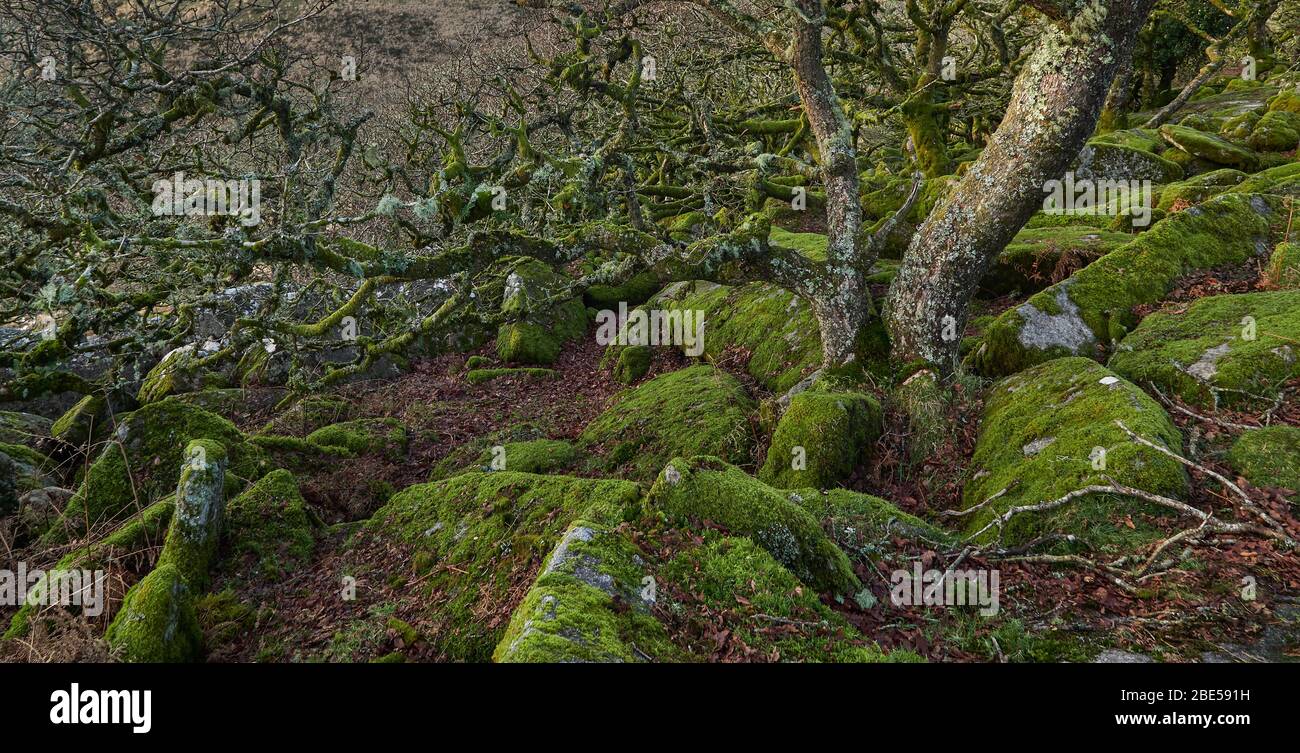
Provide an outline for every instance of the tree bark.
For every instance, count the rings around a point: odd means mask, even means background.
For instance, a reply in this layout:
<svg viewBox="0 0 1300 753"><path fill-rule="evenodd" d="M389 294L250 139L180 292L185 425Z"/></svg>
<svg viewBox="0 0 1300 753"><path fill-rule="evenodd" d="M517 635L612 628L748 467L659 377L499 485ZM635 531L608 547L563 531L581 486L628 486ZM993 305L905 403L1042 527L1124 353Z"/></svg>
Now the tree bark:
<svg viewBox="0 0 1300 753"><path fill-rule="evenodd" d="M969 304L983 274L1041 203L1046 182L1061 177L1093 130L1117 68L1131 53L1137 35L1156 0L1093 0L1069 21L1051 26L1016 81L1006 115L981 156L951 194L930 215L914 237L888 297L886 321L892 339L893 357L896 363L924 361L946 376L956 368L958 345L969 316Z"/></svg>

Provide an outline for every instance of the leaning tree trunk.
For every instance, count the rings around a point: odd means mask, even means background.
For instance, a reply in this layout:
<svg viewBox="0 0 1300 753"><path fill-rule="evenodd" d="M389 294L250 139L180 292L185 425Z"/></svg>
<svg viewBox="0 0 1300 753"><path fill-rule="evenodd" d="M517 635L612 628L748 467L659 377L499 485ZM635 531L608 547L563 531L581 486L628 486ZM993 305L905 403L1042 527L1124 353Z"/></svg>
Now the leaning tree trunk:
<svg viewBox="0 0 1300 753"><path fill-rule="evenodd" d="M978 284L996 257L1042 203L1046 181L1060 179L1092 132L1119 63L1131 54L1136 36L1156 0L1093 0L1072 16L1046 0L1031 3L1055 21L1017 79L1005 117L982 154L947 199L933 211L915 235L889 295L886 314L895 363L926 362L945 375L955 370L959 341L969 316L969 305Z"/></svg>
<svg viewBox="0 0 1300 753"><path fill-rule="evenodd" d="M840 103L834 86L823 64L822 31L825 19L821 5L814 0L800 0L795 7L800 17L795 23L791 59L797 90L817 145L826 197L827 261L813 304L813 310L819 322L825 366L839 366L854 358L859 333L873 310L864 275L875 261L870 249L860 248L859 233L862 222L862 213L853 129Z"/></svg>

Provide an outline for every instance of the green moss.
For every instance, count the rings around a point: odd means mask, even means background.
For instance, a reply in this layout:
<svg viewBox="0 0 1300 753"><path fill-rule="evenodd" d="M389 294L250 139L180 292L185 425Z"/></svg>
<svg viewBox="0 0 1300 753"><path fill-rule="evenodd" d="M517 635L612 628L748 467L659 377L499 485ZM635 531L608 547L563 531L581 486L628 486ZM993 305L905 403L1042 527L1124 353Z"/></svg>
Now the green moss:
<svg viewBox="0 0 1300 753"><path fill-rule="evenodd" d="M681 309L704 312L704 355L713 361L722 358L724 354L749 353L745 369L765 388L774 392L785 392L819 367L823 358L818 324L809 306L801 299L782 289L755 283L732 288L704 283L683 283L666 289L651 304L665 310Z"/></svg>
<svg viewBox="0 0 1300 753"><path fill-rule="evenodd" d="M1289 426L1276 426L1245 431L1234 443L1227 454L1227 461L1234 470L1257 486L1285 488L1300 493L1300 428Z"/></svg>
<svg viewBox="0 0 1300 753"><path fill-rule="evenodd" d="M206 589L209 579L209 570L216 557L225 505L224 484L227 458L224 448L218 443L208 440L192 440L187 446L175 496L176 506L157 565L173 565L189 585L199 594Z"/></svg>
<svg viewBox="0 0 1300 753"><path fill-rule="evenodd" d="M607 526L580 520L568 529L515 613L493 656L495 661L513 663L609 662L674 661L682 658L659 622L650 614L655 602L643 586L649 576L637 546Z"/></svg>
<svg viewBox="0 0 1300 753"><path fill-rule="evenodd" d="M1258 254L1261 245L1270 241L1272 220L1278 215L1280 200L1230 192L1164 219L1130 243L1107 254L1080 271L1030 298L1026 303L1003 313L985 332L984 341L968 360L983 373L996 376L1013 373L1030 365L1064 355L1084 355L1100 358L1111 343L1120 341L1137 322L1133 307L1160 302L1185 273L1245 262Z"/></svg>
<svg viewBox="0 0 1300 753"><path fill-rule="evenodd" d="M1300 289L1300 243L1294 242L1284 243L1278 245L1272 253L1269 263L1262 276L1262 280L1271 286L1282 289Z"/></svg>
<svg viewBox="0 0 1300 753"><path fill-rule="evenodd" d="M882 428L882 413L878 402L866 393L823 391L815 387L795 395L776 427L765 463L758 476L762 481L777 488L832 487L847 479L854 468L866 461L870 447L880 435Z"/></svg>
<svg viewBox="0 0 1300 753"><path fill-rule="evenodd" d="M499 327L497 337L497 354L503 361L547 365L555 361L564 342L578 338L584 334L588 324L586 308L580 299L561 299L566 282L546 264L534 259L524 259L515 264L505 282L501 310L510 320Z"/></svg>
<svg viewBox="0 0 1300 753"><path fill-rule="evenodd" d="M1108 364L1114 371L1139 384L1154 383L1168 394L1176 394L1188 402L1208 408L1256 403L1271 404L1285 382L1300 374L1297 345L1300 341L1300 291L1286 291L1205 297L1172 311L1152 313L1123 341ZM1247 317L1256 322L1252 328Z"/></svg>
<svg viewBox="0 0 1300 753"><path fill-rule="evenodd" d="M654 295L661 287L658 279L651 271L642 271L618 286L596 285L588 287L584 294L584 300L587 305L599 309L616 309L619 303L625 303L629 306L639 305Z"/></svg>
<svg viewBox="0 0 1300 753"><path fill-rule="evenodd" d="M1275 112L1279 111L1300 114L1300 92L1297 92L1292 89L1284 89L1268 101L1268 108L1270 112Z"/></svg>
<svg viewBox="0 0 1300 753"><path fill-rule="evenodd" d="M1254 193L1281 196L1295 197L1300 196L1300 162L1290 162L1261 171L1249 177L1230 192L1247 194Z"/></svg>
<svg viewBox="0 0 1300 753"><path fill-rule="evenodd" d="M137 400L142 404L158 401L168 396L193 390L202 386L205 381L201 366L201 357L196 354L193 346L187 346L167 354L145 377L137 393ZM264 352L259 344L257 350Z"/></svg>
<svg viewBox="0 0 1300 753"><path fill-rule="evenodd" d="M1159 154L1166 150L1166 144L1160 137L1159 132L1153 129L1130 129L1114 131L1089 140L1091 144L1104 144L1124 147L1132 150L1148 152L1152 154Z"/></svg>
<svg viewBox="0 0 1300 753"><path fill-rule="evenodd" d="M490 367L492 363L492 359L479 355L472 355L466 360L464 368L467 370L472 370Z"/></svg>
<svg viewBox="0 0 1300 753"><path fill-rule="evenodd" d="M503 368L477 369L467 372L465 376L466 381L471 384L482 384L499 378L516 377L523 377L531 379L551 379L559 376L559 372L551 369L531 368Z"/></svg>
<svg viewBox="0 0 1300 753"><path fill-rule="evenodd" d="M41 440L52 435L52 427L50 419L38 415L11 411L0 411L0 443L17 444L33 447Z"/></svg>
<svg viewBox="0 0 1300 753"><path fill-rule="evenodd" d="M179 477L184 449L192 439L207 439L220 443L229 452L228 483L237 488L241 481L260 477L267 468L266 458L260 449L244 441L242 433L228 420L204 410L173 401L163 400L122 416L117 431L88 470L78 493L70 500L65 513L68 523L77 528L86 523L92 526L131 510L140 508L174 491Z"/></svg>
<svg viewBox="0 0 1300 753"><path fill-rule="evenodd" d="M1047 228L1078 227L1092 229L1104 229L1111 225L1115 216L1110 214L1088 213L1070 213L1046 212L1041 210L1034 213L1026 223L1025 230L1031 230Z"/></svg>
<svg viewBox="0 0 1300 753"><path fill-rule="evenodd" d="M208 388L201 390L174 395L167 398L187 405L198 407L229 419L235 420L250 412L247 397L249 393L241 388Z"/></svg>
<svg viewBox="0 0 1300 753"><path fill-rule="evenodd" d="M1247 178L1246 174L1232 168L1224 168L1192 177L1186 180L1169 184L1161 191L1156 208L1167 212L1173 209L1175 203L1198 204L1239 184Z"/></svg>
<svg viewBox="0 0 1300 753"><path fill-rule="evenodd" d="M180 573L174 566L164 565L157 568L129 590L120 610L108 628L106 638L111 649L126 661L136 663L176 663L200 661L203 654L203 639L191 593Z"/></svg>
<svg viewBox="0 0 1300 753"><path fill-rule="evenodd" d="M1218 164L1253 171L1258 165L1258 157L1252 150L1232 143L1215 135L1181 125L1167 125L1160 127L1160 135L1172 145L1193 156Z"/></svg>
<svg viewBox="0 0 1300 753"><path fill-rule="evenodd" d="M653 357L651 346L645 345L636 345L618 349L618 358L613 372L615 379L624 384L629 385L639 380L649 372Z"/></svg>
<svg viewBox="0 0 1300 753"><path fill-rule="evenodd" d="M416 571L430 590L431 618L441 624L428 639L452 659L477 661L489 659L507 625L496 616L511 611L519 598L521 581L526 584L537 567L558 542L563 531L577 519L613 525L631 513L640 497L639 486L626 482L504 472L462 474L438 482L413 486L397 494L366 524L369 529L418 546L415 560L427 566Z"/></svg>
<svg viewBox="0 0 1300 753"><path fill-rule="evenodd" d="M551 473L570 467L578 456L575 448L568 442L560 440L539 439L530 441L508 443L500 446L500 452L493 448L487 448L480 454L474 467L476 470L507 471L542 474Z"/></svg>
<svg viewBox="0 0 1300 753"><path fill-rule="evenodd" d="M1105 484L1106 474L1122 483L1154 493L1175 496L1185 493L1189 484L1182 466L1175 460L1131 441L1115 422L1119 420L1140 436L1180 453L1183 439L1161 407L1142 391L1088 358L1062 358L1034 367L1002 381L991 387L971 465L971 476L962 493L966 508L976 507L1005 488L1006 492L965 519L967 534L974 534L1011 507L1044 503L1091 484ZM1022 513L1010 519L1002 533L1003 542L1015 546L1052 531L1069 534L1098 547L1129 540L1145 541L1161 532L1138 513L1154 511L1144 502L1094 495L1049 512ZM996 540L999 532L995 526L978 538L982 542ZM1131 516L1136 528L1128 529L1125 516Z"/></svg>
<svg viewBox="0 0 1300 753"><path fill-rule="evenodd" d="M766 550L748 539L725 537L707 530L704 542L681 553L666 565L657 576L678 591L700 599L699 612L730 615L727 625L738 643L753 650L756 655L783 661L871 662L894 661L919 661L915 654L901 650L888 655L835 612L824 605L810 589L804 588L796 577ZM709 659L717 645L702 644L697 650L698 659ZM799 630L778 630L773 627L782 624L799 624Z"/></svg>
<svg viewBox="0 0 1300 753"><path fill-rule="evenodd" d="M257 619L257 610L251 606L240 601L234 593L228 589L218 593L209 593L195 600L196 617L203 636L203 643L210 651L249 633L255 628Z"/></svg>
<svg viewBox="0 0 1300 753"><path fill-rule="evenodd" d="M585 428L579 439L579 448L592 454L592 467L607 471L619 470L625 464L630 466L627 475L635 480L650 481L670 458L679 455L714 454L738 463L747 460L753 441L747 422L756 405L736 378L712 366L699 365L661 375L617 396L611 405Z"/></svg>
<svg viewBox="0 0 1300 753"><path fill-rule="evenodd" d="M365 418L329 425L316 430L306 437L306 441L321 447L342 447L357 455L372 454L382 454L394 459L405 457L408 445L408 437L406 429L401 422L394 418Z"/></svg>
<svg viewBox="0 0 1300 753"><path fill-rule="evenodd" d="M1086 225L1057 227L1029 228L1020 231L1010 244L1004 249L981 282L981 289L988 294L999 296L1015 291L1032 292L1043 288L1074 270L1133 240L1130 234L1100 230Z"/></svg>
<svg viewBox="0 0 1300 753"><path fill-rule="evenodd" d="M1300 147L1300 113L1281 110L1267 112L1255 126L1248 139L1250 146L1256 150L1268 152L1290 152Z"/></svg>
<svg viewBox="0 0 1300 753"><path fill-rule="evenodd" d="M25 445L0 443L0 453L8 459L0 473L5 478L1 483L9 492L0 496L9 498L8 502L0 501L0 511L17 510L17 497L29 491L44 488L52 483L46 474L54 471L58 465L43 454Z"/></svg>
<svg viewBox="0 0 1300 753"><path fill-rule="evenodd" d="M812 260L824 262L827 258L827 236L819 233L790 232L778 227L773 227L768 240L772 245L795 250Z"/></svg>
<svg viewBox="0 0 1300 753"><path fill-rule="evenodd" d="M1222 125L1219 130L1219 135L1230 141L1237 142L1246 142L1262 117L1257 113L1252 111L1247 111L1229 117Z"/></svg>
<svg viewBox="0 0 1300 753"><path fill-rule="evenodd" d="M55 421L50 430L52 436L64 442L77 446L83 445L91 439L92 432L97 425L102 423L106 412L107 403L103 397L96 395L87 395Z"/></svg>
<svg viewBox="0 0 1300 753"><path fill-rule="evenodd" d="M421 641L422 637L418 631L408 623L396 617L390 617L386 623L387 628L397 634L397 637L402 641L404 646L412 646Z"/></svg>
<svg viewBox="0 0 1300 753"><path fill-rule="evenodd" d="M660 510L679 520L713 521L727 528L731 533L752 539L803 581L820 591L841 595L856 594L860 584L846 556L823 532L816 518L790 498L791 493L774 489L716 458L702 456L689 459L673 458L653 485L646 502L648 509Z"/></svg>
<svg viewBox="0 0 1300 753"><path fill-rule="evenodd" d="M251 561L258 572L264 576L275 578L292 571L309 560L315 546L314 523L308 512L293 474L285 470L277 470L268 474L227 504L223 536L230 553L239 561ZM227 562L222 566L227 569L234 564Z"/></svg>

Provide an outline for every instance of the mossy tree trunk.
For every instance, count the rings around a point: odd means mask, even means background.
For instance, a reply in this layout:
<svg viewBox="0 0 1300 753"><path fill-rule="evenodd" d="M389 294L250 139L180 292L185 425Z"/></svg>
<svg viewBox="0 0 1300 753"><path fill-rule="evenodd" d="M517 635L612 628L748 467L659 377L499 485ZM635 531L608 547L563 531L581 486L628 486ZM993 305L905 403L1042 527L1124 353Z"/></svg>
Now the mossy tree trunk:
<svg viewBox="0 0 1300 753"><path fill-rule="evenodd" d="M1004 120L977 161L946 200L931 213L913 239L888 298L886 321L892 340L894 360L899 363L925 361L946 375L955 369L960 338L968 319L970 301L983 274L1041 203L1045 181L1059 179L1092 132L1118 66L1131 52L1137 34L1156 0L1095 0L1074 12L1071 5L1040 0L1032 4L1054 22L1017 79Z"/></svg>

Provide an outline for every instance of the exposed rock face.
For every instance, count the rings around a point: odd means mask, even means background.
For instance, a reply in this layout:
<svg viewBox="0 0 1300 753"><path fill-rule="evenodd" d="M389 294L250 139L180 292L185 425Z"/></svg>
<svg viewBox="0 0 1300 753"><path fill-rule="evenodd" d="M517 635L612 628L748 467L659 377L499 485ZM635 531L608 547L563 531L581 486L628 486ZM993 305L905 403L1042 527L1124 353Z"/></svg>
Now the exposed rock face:
<svg viewBox="0 0 1300 753"><path fill-rule="evenodd" d="M1183 178L1183 170L1177 164L1151 152L1114 144L1093 141L1084 146L1079 155L1079 161L1074 171L1077 178L1081 180L1142 181L1164 184Z"/></svg>

